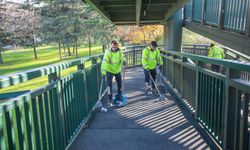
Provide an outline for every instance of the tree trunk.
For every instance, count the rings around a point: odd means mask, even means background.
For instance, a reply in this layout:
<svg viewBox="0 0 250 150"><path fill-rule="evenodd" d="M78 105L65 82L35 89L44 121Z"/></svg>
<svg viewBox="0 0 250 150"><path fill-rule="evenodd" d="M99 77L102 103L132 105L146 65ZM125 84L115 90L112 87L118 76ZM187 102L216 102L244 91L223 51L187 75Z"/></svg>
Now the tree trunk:
<svg viewBox="0 0 250 150"><path fill-rule="evenodd" d="M75 45L74 43L73 50L73 55L75 52Z"/></svg>
<svg viewBox="0 0 250 150"><path fill-rule="evenodd" d="M58 47L59 52L60 60L62 60L61 47L61 43L59 41L59 49Z"/></svg>
<svg viewBox="0 0 250 150"><path fill-rule="evenodd" d="M37 59L38 57L37 58L37 53L35 40L33 37L33 46L34 54L34 58Z"/></svg>
<svg viewBox="0 0 250 150"><path fill-rule="evenodd" d="M91 42L90 38L88 38L89 40L89 56L91 56Z"/></svg>
<svg viewBox="0 0 250 150"><path fill-rule="evenodd" d="M105 45L103 45L102 47L102 51L104 54L105 50Z"/></svg>
<svg viewBox="0 0 250 150"><path fill-rule="evenodd" d="M70 46L69 48L68 46L68 55L71 56Z"/></svg>
<svg viewBox="0 0 250 150"><path fill-rule="evenodd" d="M66 50L64 42L63 43L64 55L64 59L66 59Z"/></svg>
<svg viewBox="0 0 250 150"><path fill-rule="evenodd" d="M75 46L76 54L76 58L78 58L78 42L76 37L75 40Z"/></svg>
<svg viewBox="0 0 250 150"><path fill-rule="evenodd" d="M3 63L2 50L0 47L0 64L4 64Z"/></svg>

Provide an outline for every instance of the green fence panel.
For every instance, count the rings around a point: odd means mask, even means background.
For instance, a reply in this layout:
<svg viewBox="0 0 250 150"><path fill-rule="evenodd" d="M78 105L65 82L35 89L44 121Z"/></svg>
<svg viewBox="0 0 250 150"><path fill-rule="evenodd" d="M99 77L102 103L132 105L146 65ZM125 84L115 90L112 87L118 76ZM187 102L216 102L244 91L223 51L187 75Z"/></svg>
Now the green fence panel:
<svg viewBox="0 0 250 150"><path fill-rule="evenodd" d="M91 110L98 99L98 93L99 93L98 89L97 72L97 66L93 66L93 67L86 69L86 78L88 79L87 82L88 87L87 91L88 95L88 107L89 111Z"/></svg>

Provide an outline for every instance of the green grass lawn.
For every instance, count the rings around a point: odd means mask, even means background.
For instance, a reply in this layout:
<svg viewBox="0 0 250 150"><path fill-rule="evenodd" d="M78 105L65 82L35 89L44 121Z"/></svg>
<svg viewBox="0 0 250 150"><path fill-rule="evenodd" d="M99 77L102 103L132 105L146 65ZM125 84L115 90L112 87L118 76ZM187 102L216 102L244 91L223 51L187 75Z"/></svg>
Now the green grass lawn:
<svg viewBox="0 0 250 150"><path fill-rule="evenodd" d="M44 66L56 63L70 60L75 59L75 55L69 56L67 54L67 59L60 60L57 45L50 45L46 46L42 46L37 48L38 58L36 61L34 58L33 49L31 48L27 48L7 51L3 53L4 64L0 65L0 75L23 71L26 70ZM16 91L32 90L47 84L48 82L48 77L47 76L43 77L42 77L31 80L17 85L2 89L0 89L0 93L4 93ZM88 56L89 52L88 53L88 48L81 47L78 49L79 57L79 58L83 57ZM94 46L96 47L92 47L92 55L102 53L102 47L100 46ZM73 67L62 71L60 75L65 76L72 72L76 71L76 67ZM62 56L64 56L63 53Z"/></svg>

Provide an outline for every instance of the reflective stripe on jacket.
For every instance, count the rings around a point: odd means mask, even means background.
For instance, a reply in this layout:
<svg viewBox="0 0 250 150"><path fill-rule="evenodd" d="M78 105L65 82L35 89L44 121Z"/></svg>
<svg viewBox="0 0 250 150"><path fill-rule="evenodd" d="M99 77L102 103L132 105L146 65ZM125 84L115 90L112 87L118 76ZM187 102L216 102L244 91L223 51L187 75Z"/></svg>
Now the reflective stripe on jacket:
<svg viewBox="0 0 250 150"><path fill-rule="evenodd" d="M144 69L152 69L156 68L157 65L162 65L163 63L162 58L160 52L160 50L158 48L152 51L150 47L147 47L143 49L142 56L142 65Z"/></svg>
<svg viewBox="0 0 250 150"><path fill-rule="evenodd" d="M209 51L208 57L222 59L226 58L225 57L224 50L222 48L215 46L214 46L210 48Z"/></svg>
<svg viewBox="0 0 250 150"><path fill-rule="evenodd" d="M101 68L102 74L106 74L106 72L109 72L113 74L118 74L121 70L123 63L124 59L125 60L121 50L119 49L115 52L114 52L110 49L106 51L103 58Z"/></svg>

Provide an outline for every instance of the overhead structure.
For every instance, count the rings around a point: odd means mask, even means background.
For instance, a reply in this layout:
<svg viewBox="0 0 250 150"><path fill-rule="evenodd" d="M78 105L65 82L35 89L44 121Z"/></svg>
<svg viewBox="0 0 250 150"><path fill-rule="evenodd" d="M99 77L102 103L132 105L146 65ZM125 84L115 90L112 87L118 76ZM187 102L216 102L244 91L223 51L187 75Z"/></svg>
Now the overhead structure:
<svg viewBox="0 0 250 150"><path fill-rule="evenodd" d="M188 1L186 0L84 0L89 4L95 9L103 16L108 19L116 25L142 25L155 24L159 24L166 21L167 20L180 8Z"/></svg>

